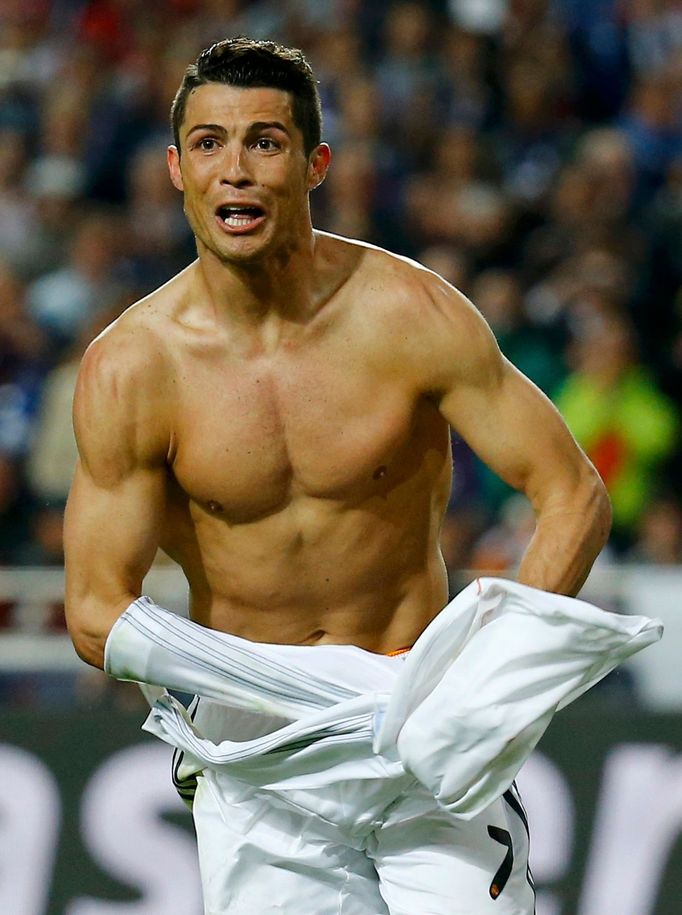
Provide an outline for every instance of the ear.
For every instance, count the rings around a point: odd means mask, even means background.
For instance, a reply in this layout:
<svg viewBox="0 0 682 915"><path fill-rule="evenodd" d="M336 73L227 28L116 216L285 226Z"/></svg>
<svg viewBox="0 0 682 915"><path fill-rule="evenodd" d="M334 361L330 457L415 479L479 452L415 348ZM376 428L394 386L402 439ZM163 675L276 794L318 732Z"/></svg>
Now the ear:
<svg viewBox="0 0 682 915"><path fill-rule="evenodd" d="M175 145L170 145L167 150L167 160L171 181L175 188L181 191L185 191L180 166L180 153Z"/></svg>
<svg viewBox="0 0 682 915"><path fill-rule="evenodd" d="M308 166L308 191L312 190L319 186L324 180L331 161L331 150L327 143L321 143L311 154Z"/></svg>

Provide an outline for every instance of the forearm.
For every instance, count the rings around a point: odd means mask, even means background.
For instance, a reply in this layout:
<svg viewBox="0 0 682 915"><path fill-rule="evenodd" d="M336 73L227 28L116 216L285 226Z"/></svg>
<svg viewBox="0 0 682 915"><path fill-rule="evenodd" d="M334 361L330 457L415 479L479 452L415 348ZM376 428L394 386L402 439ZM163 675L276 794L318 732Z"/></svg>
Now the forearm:
<svg viewBox="0 0 682 915"><path fill-rule="evenodd" d="M240 708L255 709L279 716L291 717L352 697L351 693L341 687L317 685L314 698L305 686L309 679L305 664L305 647L258 644L226 633L214 631L162 608L143 595L131 603L113 627L106 641L104 670L113 678L160 686L213 699ZM303 658L303 668L297 669L293 653Z"/></svg>
<svg viewBox="0 0 682 915"><path fill-rule="evenodd" d="M277 716L292 717L317 708L299 687L307 679L303 672L292 670L286 659L280 663L269 655L273 647L252 645L245 640L211 630L162 608L145 596L126 598L123 606L119 600L108 607L100 600L82 598L77 609L68 614L70 631L77 652L83 660L104 670L111 678L163 687L216 700L238 708L257 709ZM338 701L346 696L329 696L328 701Z"/></svg>
<svg viewBox="0 0 682 915"><path fill-rule="evenodd" d="M556 495L538 507L536 529L518 570L518 582L547 591L574 596L579 592L596 558L607 540L611 522L611 511L608 497L601 481L591 476L570 493Z"/></svg>

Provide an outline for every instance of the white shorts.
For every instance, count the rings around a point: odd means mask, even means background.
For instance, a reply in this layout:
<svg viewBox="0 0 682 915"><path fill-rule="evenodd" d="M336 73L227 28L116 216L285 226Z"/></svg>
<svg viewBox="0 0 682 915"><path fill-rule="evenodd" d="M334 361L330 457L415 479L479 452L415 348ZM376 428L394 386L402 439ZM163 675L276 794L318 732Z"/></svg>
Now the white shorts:
<svg viewBox="0 0 682 915"><path fill-rule="evenodd" d="M360 830L347 827L354 812L364 817L363 793L357 784L340 785L331 799L329 788L306 792L303 804L274 802L268 792L252 788L226 775L208 771L198 777L194 811L206 915L397 915L533 915L534 895L528 863L528 824L515 786L473 820L464 820L440 808L429 793L413 778L394 785L397 794L378 815L377 821ZM341 826L314 812L317 806L328 814L335 804L342 805L345 823Z"/></svg>

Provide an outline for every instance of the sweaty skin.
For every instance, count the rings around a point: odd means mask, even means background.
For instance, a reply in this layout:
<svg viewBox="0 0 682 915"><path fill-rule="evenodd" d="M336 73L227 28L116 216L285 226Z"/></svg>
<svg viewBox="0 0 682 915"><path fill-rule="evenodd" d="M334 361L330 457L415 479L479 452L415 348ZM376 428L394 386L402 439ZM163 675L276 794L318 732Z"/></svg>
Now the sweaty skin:
<svg viewBox="0 0 682 915"><path fill-rule="evenodd" d="M537 514L536 532L518 573L522 582L557 592L576 593L608 533L609 509L603 486L551 403L502 356L486 323L469 301L430 270L371 246L312 230L307 193L323 179L331 156L324 143L306 157L287 93L273 89L239 89L209 83L190 95L181 134L181 154L171 147L169 161L172 182L184 192L185 210L197 239L198 259L155 293L133 306L92 344L84 357L73 410L80 457L66 514L67 620L77 650L86 661L102 667L104 643L113 623L135 597L160 545L182 567L190 586L192 618L206 626L262 642L352 644L383 653L412 644L447 600L447 577L439 546L439 531L451 484L450 424L497 474L528 496ZM226 225L218 208L231 204L252 207L253 215Z"/></svg>

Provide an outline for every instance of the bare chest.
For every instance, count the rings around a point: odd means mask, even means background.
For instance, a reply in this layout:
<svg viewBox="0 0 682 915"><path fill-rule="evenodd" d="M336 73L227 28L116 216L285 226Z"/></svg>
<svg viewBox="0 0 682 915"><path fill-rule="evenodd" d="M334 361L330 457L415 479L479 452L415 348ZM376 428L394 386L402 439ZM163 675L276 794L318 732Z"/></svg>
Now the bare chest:
<svg viewBox="0 0 682 915"><path fill-rule="evenodd" d="M254 519L281 508L296 494L354 502L377 486L376 481L395 473L413 437L415 403L406 386L387 383L360 360L327 353L318 356L287 354L275 359L188 365L185 378L179 386L176 449L173 470L182 489L198 504L236 521Z"/></svg>

